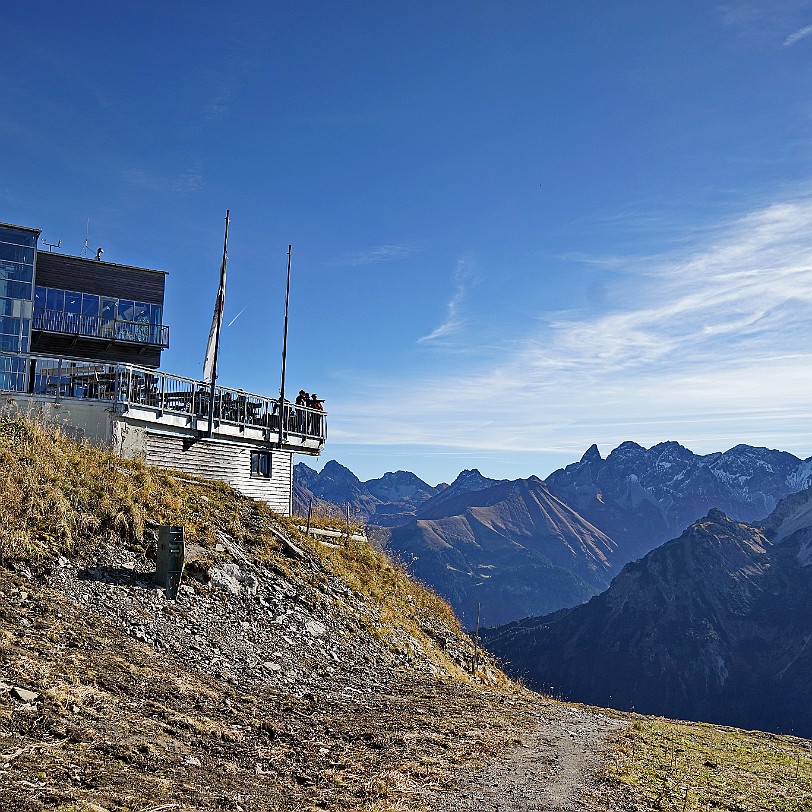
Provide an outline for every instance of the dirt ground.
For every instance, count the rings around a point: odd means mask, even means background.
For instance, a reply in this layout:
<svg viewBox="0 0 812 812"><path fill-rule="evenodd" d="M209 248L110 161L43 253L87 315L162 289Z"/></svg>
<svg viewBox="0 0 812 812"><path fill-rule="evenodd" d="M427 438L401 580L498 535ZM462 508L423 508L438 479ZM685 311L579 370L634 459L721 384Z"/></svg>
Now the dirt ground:
<svg viewBox="0 0 812 812"><path fill-rule="evenodd" d="M436 812L459 812L499 810L503 812L562 812L632 810L637 808L621 788L606 781L603 774L604 760L603 753L608 735L626 726L626 721L601 715L593 711L554 703L546 703L535 728L524 735L523 743L507 748L482 767L459 774L453 784L431 793L425 799L427 806Z"/></svg>
<svg viewBox="0 0 812 812"><path fill-rule="evenodd" d="M564 728L587 729L594 744L609 723L592 714L569 718L565 707L547 703L529 692L491 691L446 680L411 677L407 672L371 673L369 682L326 684L300 696L275 685L244 685L208 674L126 635L116 625L29 579L0 569L0 809L18 812L84 809L89 802L112 812L174 810L464 809L472 806L442 805L436 799L485 798L476 787L473 771L510 746L508 773L514 776L531 768L539 775L555 774L569 787L590 772L590 747L562 748L571 737ZM577 796L562 790L557 797L564 803ZM532 806L497 804L503 809L524 809ZM521 795L508 781L506 791ZM19 687L36 695L19 696Z"/></svg>

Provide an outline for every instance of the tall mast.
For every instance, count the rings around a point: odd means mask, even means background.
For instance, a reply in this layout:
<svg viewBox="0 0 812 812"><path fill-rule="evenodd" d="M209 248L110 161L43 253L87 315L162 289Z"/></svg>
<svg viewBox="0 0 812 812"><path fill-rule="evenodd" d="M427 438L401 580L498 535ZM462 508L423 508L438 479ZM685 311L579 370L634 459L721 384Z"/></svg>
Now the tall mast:
<svg viewBox="0 0 812 812"><path fill-rule="evenodd" d="M292 246L289 244L287 267L287 276L283 338L281 379L280 398L279 402L280 406L280 416L278 446L281 448L283 443L283 434L285 423L287 418L285 406L285 389L286 367L289 303L290 284L291 274L291 260Z"/></svg>
<svg viewBox="0 0 812 812"><path fill-rule="evenodd" d="M226 211L223 253L221 268L220 281L215 312L215 335L209 398L209 408L207 435L210 439L213 435L214 404L221 330L225 299L225 290L227 255L227 246L230 217L230 210Z"/></svg>

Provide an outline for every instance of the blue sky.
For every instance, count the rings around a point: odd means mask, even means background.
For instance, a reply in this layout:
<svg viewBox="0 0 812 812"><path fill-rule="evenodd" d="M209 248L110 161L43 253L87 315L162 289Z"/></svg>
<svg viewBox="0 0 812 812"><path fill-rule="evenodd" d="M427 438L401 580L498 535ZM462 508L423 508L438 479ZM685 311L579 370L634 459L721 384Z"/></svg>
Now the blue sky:
<svg viewBox="0 0 812 812"><path fill-rule="evenodd" d="M288 386L315 391L328 402L331 437L321 463L335 457L365 479L396 469L410 469L434 484L472 466L493 477L545 475L597 443L604 453L627 438L647 445L674 439L701 453L743 442L812 455L812 2L354 2L338 3L76 2L10 6L2 14L4 110L0 119L0 220L35 227L69 254L104 246L106 260L169 270L166 320L173 333L163 368L198 377L216 291L225 208L232 209L227 306L220 382L271 395L278 393L287 245L294 244Z"/></svg>

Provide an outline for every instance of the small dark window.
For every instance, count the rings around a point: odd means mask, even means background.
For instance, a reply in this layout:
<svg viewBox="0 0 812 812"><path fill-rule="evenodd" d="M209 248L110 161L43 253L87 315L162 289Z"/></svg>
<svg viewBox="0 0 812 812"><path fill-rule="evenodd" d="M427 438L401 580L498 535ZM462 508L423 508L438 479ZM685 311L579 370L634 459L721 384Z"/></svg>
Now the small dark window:
<svg viewBox="0 0 812 812"><path fill-rule="evenodd" d="M270 452L264 451L251 451L251 476L261 478L270 478L271 474L271 456Z"/></svg>

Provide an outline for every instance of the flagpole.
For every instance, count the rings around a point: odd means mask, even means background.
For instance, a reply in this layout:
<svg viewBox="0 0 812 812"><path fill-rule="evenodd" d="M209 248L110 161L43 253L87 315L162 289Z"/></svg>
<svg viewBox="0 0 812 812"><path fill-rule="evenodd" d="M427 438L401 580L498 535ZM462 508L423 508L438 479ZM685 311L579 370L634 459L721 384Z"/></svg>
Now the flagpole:
<svg viewBox="0 0 812 812"><path fill-rule="evenodd" d="M289 299L291 272L291 258L292 246L289 244L287 268L287 278L285 302L285 309L283 338L282 361L280 396L280 416L278 446L281 448L283 444L283 430L287 417L285 407L285 391L286 361L288 326Z"/></svg>
<svg viewBox="0 0 812 812"><path fill-rule="evenodd" d="M218 297L216 323L216 330L209 398L209 407L207 435L210 439L213 435L214 408L220 337L225 297L224 282L227 260L227 246L230 217L230 210L226 211L223 255L220 279L220 286L218 290Z"/></svg>

